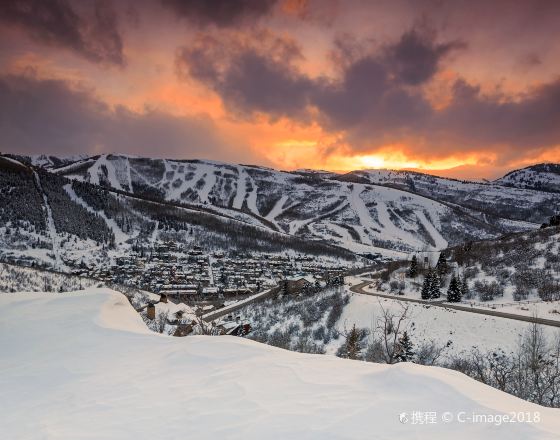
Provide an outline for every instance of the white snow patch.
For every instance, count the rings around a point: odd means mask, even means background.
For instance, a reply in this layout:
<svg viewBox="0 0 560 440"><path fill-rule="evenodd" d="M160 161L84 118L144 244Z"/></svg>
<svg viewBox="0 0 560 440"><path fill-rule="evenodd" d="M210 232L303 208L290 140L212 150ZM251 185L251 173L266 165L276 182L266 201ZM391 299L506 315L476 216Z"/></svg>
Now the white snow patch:
<svg viewBox="0 0 560 440"><path fill-rule="evenodd" d="M196 337L176 338L149 332L123 296L105 289L94 289L84 293L52 294L6 294L0 296L0 347L0 371L2 436L7 439L129 439L220 438L249 440L267 438L290 439L361 439L378 438L483 439L504 440L514 438L529 440L556 440L560 431L559 411L530 404L484 385L454 371L405 363L393 366L338 359L331 356L298 354L234 337ZM399 422L399 414L412 411L459 412L489 414L506 414L512 411L540 411L541 422L533 424L445 423L412 425Z"/></svg>

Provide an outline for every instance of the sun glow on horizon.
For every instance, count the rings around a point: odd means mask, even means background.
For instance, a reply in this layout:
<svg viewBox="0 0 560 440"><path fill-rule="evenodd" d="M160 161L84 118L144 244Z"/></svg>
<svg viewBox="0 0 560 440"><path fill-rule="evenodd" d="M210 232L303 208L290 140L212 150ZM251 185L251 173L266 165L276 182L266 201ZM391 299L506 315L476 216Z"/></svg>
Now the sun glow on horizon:
<svg viewBox="0 0 560 440"><path fill-rule="evenodd" d="M479 158L473 154L466 157L451 157L431 160L421 161L410 158L403 152L394 150L389 153L383 153L349 156L342 154L329 157L327 161L319 164L315 167L332 171L339 172L347 172L356 170L375 169L404 170L413 170L425 172L434 172L451 170L457 168L479 165ZM309 169L314 166L308 166Z"/></svg>
<svg viewBox="0 0 560 440"><path fill-rule="evenodd" d="M355 162L359 169L369 168L378 169L394 169L415 168L419 167L419 163L414 161L400 160L394 160L390 158L383 157L382 155L367 155L365 156L358 156L354 158Z"/></svg>
<svg viewBox="0 0 560 440"><path fill-rule="evenodd" d="M458 178L496 178L508 168L520 167L528 164L515 163L499 164L499 153L479 150L467 152L452 152L448 155L441 151L437 156L426 153L431 149L421 144L416 147L414 143L398 143L373 146L369 150L356 151L356 148L341 141L341 137L327 137L319 130L312 132L302 129L291 136L282 136L287 130L278 131L272 130L262 132L270 136L268 147L264 147L265 141L255 146L259 151L264 152L272 167L285 170L308 169L324 170L343 174L351 171L372 169L407 170Z"/></svg>

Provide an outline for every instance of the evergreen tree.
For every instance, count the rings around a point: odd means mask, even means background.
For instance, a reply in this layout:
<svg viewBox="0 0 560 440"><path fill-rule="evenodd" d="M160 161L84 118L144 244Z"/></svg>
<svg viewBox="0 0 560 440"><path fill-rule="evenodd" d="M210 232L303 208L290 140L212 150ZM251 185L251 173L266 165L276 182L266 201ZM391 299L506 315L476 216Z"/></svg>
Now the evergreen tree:
<svg viewBox="0 0 560 440"><path fill-rule="evenodd" d="M469 297L469 291L468 284L467 280L465 276L463 276L461 281L460 284L460 292L461 298L465 298Z"/></svg>
<svg viewBox="0 0 560 440"><path fill-rule="evenodd" d="M356 328L355 323L346 339L346 357L349 359L358 359L360 355L361 350L360 341L360 336L359 332Z"/></svg>
<svg viewBox="0 0 560 440"><path fill-rule="evenodd" d="M431 277L431 269L429 269L424 278L424 280L421 292L421 299L426 300L430 299L430 295Z"/></svg>
<svg viewBox="0 0 560 440"><path fill-rule="evenodd" d="M441 282L437 272L435 269L430 268L427 273L425 277L421 293L421 298L425 300L433 299L441 297L440 286Z"/></svg>
<svg viewBox="0 0 560 440"><path fill-rule="evenodd" d="M461 287L460 282L456 277L453 273L447 293L447 298L448 302L460 302L461 300Z"/></svg>
<svg viewBox="0 0 560 440"><path fill-rule="evenodd" d="M449 270L449 269L446 257L445 258L444 252L441 252L439 256L438 261L436 265L436 269L439 276L442 276L446 274Z"/></svg>
<svg viewBox="0 0 560 440"><path fill-rule="evenodd" d="M281 285L281 292L283 296L289 295L288 294L288 281L286 280L282 280Z"/></svg>
<svg viewBox="0 0 560 440"><path fill-rule="evenodd" d="M399 347L399 352L396 357L397 362L412 362L415 354L413 350L413 345L408 334L405 330L401 337L398 341Z"/></svg>
<svg viewBox="0 0 560 440"><path fill-rule="evenodd" d="M440 286L441 288L441 280L438 273L437 269L432 269L431 271L430 292L430 298L433 299L439 298L441 295Z"/></svg>
<svg viewBox="0 0 560 440"><path fill-rule="evenodd" d="M407 276L411 278L415 278L417 275L418 270L417 265L417 258L414 254L411 260L409 268L407 272Z"/></svg>

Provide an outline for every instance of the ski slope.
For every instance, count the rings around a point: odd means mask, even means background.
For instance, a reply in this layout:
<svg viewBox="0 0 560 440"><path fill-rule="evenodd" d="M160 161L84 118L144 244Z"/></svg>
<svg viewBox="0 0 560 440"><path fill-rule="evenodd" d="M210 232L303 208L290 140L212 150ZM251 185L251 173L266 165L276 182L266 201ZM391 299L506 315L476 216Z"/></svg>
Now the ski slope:
<svg viewBox="0 0 560 440"><path fill-rule="evenodd" d="M448 241L443 238L442 236L432 223L427 217L423 211L417 210L415 213L417 217L428 232L434 241L436 250L442 250L448 247Z"/></svg>
<svg viewBox="0 0 560 440"><path fill-rule="evenodd" d="M130 237L130 236L124 232L117 224L115 220L108 218L106 214L102 211L96 211L90 206L81 198L76 194L72 187L71 183L64 185L64 189L67 193L71 200L82 206L87 210L92 213L100 216L104 220L107 225L113 232L115 236L115 242L123 246ZM136 234L138 233L136 230Z"/></svg>
<svg viewBox="0 0 560 440"><path fill-rule="evenodd" d="M60 269L64 268L60 254L60 238L57 232L56 227L49 202L46 194L42 186L39 175L35 172L33 172L33 176L34 180L43 200L43 204L45 209L46 215L47 227L52 244L52 248L55 259L55 268Z"/></svg>
<svg viewBox="0 0 560 440"><path fill-rule="evenodd" d="M237 191L233 203L233 207L237 209L241 209L246 197L247 192L247 188L246 181L248 177L241 166L237 166L238 172Z"/></svg>
<svg viewBox="0 0 560 440"><path fill-rule="evenodd" d="M234 337L197 337L176 338L150 332L122 294L103 289L91 289L84 293L21 293L0 295L0 370L2 437L8 439L80 440L85 439L171 439L186 438L209 439L393 439L424 438L437 439L556 440L560 431L559 411L530 404L474 381L459 373L444 369L406 364L391 366L344 360L330 356L298 354ZM433 411L440 417L444 412L504 415L513 412L539 412L540 423L466 423L437 421L431 424L413 425L402 416L413 411Z"/></svg>
<svg viewBox="0 0 560 440"><path fill-rule="evenodd" d="M422 249L438 250L465 240L490 239L506 233L536 228L537 224L491 214L492 209L511 214L512 205L539 216L560 200L560 195L474 182L463 182L406 172L380 170L349 173L361 182L347 181L333 173L317 173L308 171L288 172L248 165L230 164L215 161L136 158L122 155L101 155L58 168L54 172L76 179L169 201L203 206L230 217L241 218L246 221L314 240L325 240L333 244L347 247L350 238L352 248L370 247L363 252L370 253L379 247L400 252L412 252ZM345 225L357 234L337 233L329 224ZM478 205L488 208L478 211Z"/></svg>

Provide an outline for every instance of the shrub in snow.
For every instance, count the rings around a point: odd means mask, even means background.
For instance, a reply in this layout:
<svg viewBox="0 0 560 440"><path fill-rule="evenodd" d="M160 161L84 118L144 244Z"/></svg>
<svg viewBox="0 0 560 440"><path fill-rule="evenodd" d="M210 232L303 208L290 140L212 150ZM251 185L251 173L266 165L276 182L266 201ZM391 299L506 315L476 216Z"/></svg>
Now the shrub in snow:
<svg viewBox="0 0 560 440"><path fill-rule="evenodd" d="M281 348L288 349L290 348L291 340L291 336L288 332L277 329L268 337L267 343L270 345Z"/></svg>
<svg viewBox="0 0 560 440"><path fill-rule="evenodd" d="M532 324L523 335L518 345L513 352L507 353L502 350L484 352L475 347L468 353L462 353L455 356L445 363L445 367L459 371L475 379L493 387L521 398L538 404L553 407L560 407L560 337L551 340L546 337L542 327L537 324Z"/></svg>
<svg viewBox="0 0 560 440"><path fill-rule="evenodd" d="M511 275L510 270L506 268L502 267L503 268L500 268L495 271L495 275L500 283L502 285L506 283L509 279Z"/></svg>
<svg viewBox="0 0 560 440"><path fill-rule="evenodd" d="M560 286L559 282L551 278L547 280L537 289L539 297L544 301L553 301L560 300Z"/></svg>
<svg viewBox="0 0 560 440"><path fill-rule="evenodd" d="M517 287L515 287L515 289L513 293L513 297L514 301L522 301L527 299L529 295L529 292L526 290L521 290Z"/></svg>
<svg viewBox="0 0 560 440"><path fill-rule="evenodd" d="M450 347L453 342L449 341L445 344L438 344L433 340L428 341L424 341L418 345L415 355L415 362L422 365L438 365L438 362L444 353L446 349Z"/></svg>
<svg viewBox="0 0 560 440"><path fill-rule="evenodd" d="M477 266L473 266L465 269L464 274L465 277L468 278L476 278L480 272L480 270Z"/></svg>
<svg viewBox="0 0 560 440"><path fill-rule="evenodd" d="M313 331L313 339L318 341L324 339L326 334L325 327L321 326L320 326Z"/></svg>
<svg viewBox="0 0 560 440"><path fill-rule="evenodd" d="M490 282L484 281L476 281L474 284L474 289L478 296L481 301L489 301L494 300L498 296L503 296L504 292L504 288L499 284L495 281Z"/></svg>
<svg viewBox="0 0 560 440"><path fill-rule="evenodd" d="M530 268L525 266L517 271L512 277L512 283L516 288L517 290L522 291L530 292L534 289L538 289L551 281L551 277L545 270L541 269Z"/></svg>
<svg viewBox="0 0 560 440"><path fill-rule="evenodd" d="M312 339L309 331L301 333L298 339L295 344L291 346L292 351L295 351L303 353L320 354L325 354L325 349L323 345L315 343Z"/></svg>

